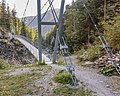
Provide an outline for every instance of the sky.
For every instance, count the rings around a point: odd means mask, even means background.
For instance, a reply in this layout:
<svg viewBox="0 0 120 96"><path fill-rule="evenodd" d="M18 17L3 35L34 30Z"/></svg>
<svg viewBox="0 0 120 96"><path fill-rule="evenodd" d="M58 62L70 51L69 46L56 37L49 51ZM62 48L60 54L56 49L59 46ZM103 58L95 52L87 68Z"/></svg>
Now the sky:
<svg viewBox="0 0 120 96"><path fill-rule="evenodd" d="M25 9L26 4L28 0L6 0L6 4L9 4L10 8L11 9L15 7L15 8L17 12L17 15L20 19L23 15L23 13ZM28 16L33 16L37 15L37 0L30 0L27 10L25 15ZM60 8L60 6L61 0L54 0L53 4L55 8ZM65 0L65 5L70 4L71 4L72 0ZM44 3L48 0L41 0L42 5L43 7ZM46 6L42 11L43 14L47 8ZM0 0L1 3L2 0Z"/></svg>

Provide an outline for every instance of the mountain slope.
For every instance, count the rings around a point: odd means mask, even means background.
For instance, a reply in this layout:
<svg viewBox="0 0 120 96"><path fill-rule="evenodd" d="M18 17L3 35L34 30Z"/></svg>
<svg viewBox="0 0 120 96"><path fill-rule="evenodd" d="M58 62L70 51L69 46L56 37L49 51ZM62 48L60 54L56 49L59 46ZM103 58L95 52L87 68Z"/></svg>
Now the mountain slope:
<svg viewBox="0 0 120 96"><path fill-rule="evenodd" d="M27 17L26 18L26 25L28 25L29 24L32 19L33 21L33 17L34 18L36 19L28 26L36 29L38 28L37 22L38 18L37 16L29 16ZM47 22L49 22L54 21L54 20L51 10L49 10L42 21ZM43 25L42 28L42 35L45 36L45 34L51 30L52 26L50 25L51 26ZM55 10L57 14L57 16L59 16L59 12L60 10L59 9L55 9ZM43 13L41 17L43 17L44 13ZM35 18L35 17L36 17L37 18Z"/></svg>

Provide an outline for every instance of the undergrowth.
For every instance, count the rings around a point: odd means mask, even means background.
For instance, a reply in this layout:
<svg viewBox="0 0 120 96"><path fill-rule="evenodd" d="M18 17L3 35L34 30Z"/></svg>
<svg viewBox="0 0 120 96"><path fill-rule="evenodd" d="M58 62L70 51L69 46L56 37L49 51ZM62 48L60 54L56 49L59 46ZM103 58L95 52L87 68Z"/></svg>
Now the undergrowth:
<svg viewBox="0 0 120 96"><path fill-rule="evenodd" d="M92 62L99 58L102 54L102 50L101 52L102 48L100 45L94 45L96 46L92 46L88 49L82 49L79 51L79 55L78 58L80 62L83 61L92 61Z"/></svg>
<svg viewBox="0 0 120 96"><path fill-rule="evenodd" d="M114 66L110 65L108 66L107 66L100 70L100 73L106 76L110 76L115 75L117 74L116 69Z"/></svg>
<svg viewBox="0 0 120 96"><path fill-rule="evenodd" d="M72 78L70 74L66 71L64 70L60 70L58 74L54 77L54 81L58 83L65 84L70 84L72 80Z"/></svg>

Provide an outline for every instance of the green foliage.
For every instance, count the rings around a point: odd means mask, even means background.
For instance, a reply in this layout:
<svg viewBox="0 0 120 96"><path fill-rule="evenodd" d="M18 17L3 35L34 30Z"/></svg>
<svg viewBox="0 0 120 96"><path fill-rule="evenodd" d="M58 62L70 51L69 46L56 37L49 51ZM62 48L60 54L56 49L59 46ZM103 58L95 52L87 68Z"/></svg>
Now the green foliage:
<svg viewBox="0 0 120 96"><path fill-rule="evenodd" d="M50 32L49 31L46 35L45 41L46 45L49 45L47 46L48 48L50 44L52 46L52 50L53 49L56 36L57 27L55 26L53 26Z"/></svg>
<svg viewBox="0 0 120 96"><path fill-rule="evenodd" d="M27 33L26 27L24 22L22 22L21 35L26 37L26 33Z"/></svg>
<svg viewBox="0 0 120 96"><path fill-rule="evenodd" d="M103 53L102 50L101 52L102 47L98 45L94 45L96 46L91 46L90 48L85 50L86 49L82 49L79 51L79 55L78 59L81 61L94 61L100 57Z"/></svg>
<svg viewBox="0 0 120 96"><path fill-rule="evenodd" d="M5 69L9 64L5 62L5 60L0 58L0 69Z"/></svg>
<svg viewBox="0 0 120 96"><path fill-rule="evenodd" d="M104 27L105 26L106 33L105 31L105 37L106 35L108 42L109 40L109 43L113 49L119 51L120 49L120 41L119 43L120 39L119 36L120 38L120 32L119 34L120 30L120 16L118 16L113 19L115 20L111 22L113 22L113 24L109 24L110 21L105 23Z"/></svg>
<svg viewBox="0 0 120 96"><path fill-rule="evenodd" d="M16 35L17 33L18 35L17 28L17 20L16 15L17 13L14 7L11 13L12 13L12 18L13 22L11 23L13 23L13 27Z"/></svg>
<svg viewBox="0 0 120 96"><path fill-rule="evenodd" d="M81 49L83 47L85 47L85 49L88 45L93 44L96 38L95 35L96 37L96 31L92 22L87 12L86 13L86 9L83 6L82 2L78 0L75 1L77 2L74 2L71 6L67 6L67 10L65 11L64 26L63 25L64 29L64 33L66 37L70 52L77 51ZM92 15L93 19L94 19L96 24L101 28L101 25L98 25L98 20L99 22L98 15L100 15L98 6L96 6L96 2L95 4L94 0L88 1L90 0L86 0L86 5L90 11L90 12Z"/></svg>
<svg viewBox="0 0 120 96"><path fill-rule="evenodd" d="M111 76L116 74L116 70L114 66L110 65L111 66L107 66L100 71L100 73L106 76Z"/></svg>
<svg viewBox="0 0 120 96"><path fill-rule="evenodd" d="M103 21L101 21L104 26L104 34L107 39L107 40L112 48L115 50L113 51L119 51L120 49L120 41L119 43L120 39L119 36L120 38L120 32L119 34L120 30L120 9L119 11L120 7L120 1L118 0L114 0L116 1L112 1L107 4L107 10L108 8L107 12L107 16L105 21L101 20Z"/></svg>
<svg viewBox="0 0 120 96"><path fill-rule="evenodd" d="M61 71L54 77L54 81L62 84L70 84L72 80L72 79L71 75L67 72L62 70L63 71Z"/></svg>

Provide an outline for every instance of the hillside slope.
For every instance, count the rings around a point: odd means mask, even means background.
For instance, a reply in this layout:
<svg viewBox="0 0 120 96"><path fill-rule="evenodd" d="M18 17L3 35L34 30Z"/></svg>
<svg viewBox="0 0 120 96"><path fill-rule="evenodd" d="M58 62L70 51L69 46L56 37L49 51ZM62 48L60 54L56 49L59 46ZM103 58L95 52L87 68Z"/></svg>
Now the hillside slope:
<svg viewBox="0 0 120 96"><path fill-rule="evenodd" d="M24 47L26 46L24 46L18 41L11 37L10 34L9 34L1 29L0 30L0 58L2 58L6 60L8 60L9 63L12 64L10 63L15 64L15 63L18 64L24 64L33 63L35 60L34 56L28 51L29 50Z"/></svg>

